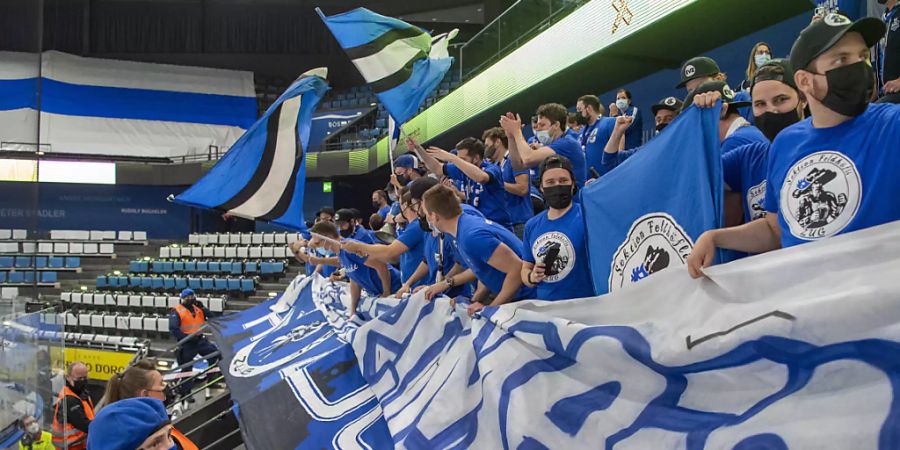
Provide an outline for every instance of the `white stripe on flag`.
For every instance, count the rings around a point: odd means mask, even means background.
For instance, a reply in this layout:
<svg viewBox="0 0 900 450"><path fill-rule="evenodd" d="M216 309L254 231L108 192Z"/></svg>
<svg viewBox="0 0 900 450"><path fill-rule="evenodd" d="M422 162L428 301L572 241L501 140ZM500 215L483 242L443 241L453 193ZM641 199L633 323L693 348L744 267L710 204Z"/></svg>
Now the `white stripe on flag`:
<svg viewBox="0 0 900 450"><path fill-rule="evenodd" d="M404 39L397 40L388 45L377 53L362 58L354 59L353 62L368 83L373 83L394 74L400 70L413 58L422 50L413 44L421 37L413 37Z"/></svg>
<svg viewBox="0 0 900 450"><path fill-rule="evenodd" d="M297 96L286 101L282 104L278 127L275 154L269 173L262 185L246 202L230 211L234 215L253 218L263 216L276 206L291 178L296 160L296 144L297 140L296 127L302 96Z"/></svg>

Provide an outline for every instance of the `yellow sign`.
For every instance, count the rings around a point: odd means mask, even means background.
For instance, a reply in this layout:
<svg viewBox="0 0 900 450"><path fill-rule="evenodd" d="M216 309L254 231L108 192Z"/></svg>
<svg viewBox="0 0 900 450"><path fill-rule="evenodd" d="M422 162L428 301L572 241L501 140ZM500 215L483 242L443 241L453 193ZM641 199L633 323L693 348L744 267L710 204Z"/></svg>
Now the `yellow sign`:
<svg viewBox="0 0 900 450"><path fill-rule="evenodd" d="M115 374L123 371L134 357L133 353L109 351L70 347L64 348L64 358L60 358L60 348L51 348L51 361L54 367L64 367L71 362L78 361L84 362L88 369L90 379L107 381Z"/></svg>

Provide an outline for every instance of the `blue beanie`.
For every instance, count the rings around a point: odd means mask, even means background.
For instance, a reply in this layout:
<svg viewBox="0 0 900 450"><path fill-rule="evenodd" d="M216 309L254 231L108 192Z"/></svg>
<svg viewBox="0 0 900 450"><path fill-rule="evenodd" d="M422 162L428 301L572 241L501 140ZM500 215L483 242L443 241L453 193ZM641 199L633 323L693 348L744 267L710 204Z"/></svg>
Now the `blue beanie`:
<svg viewBox="0 0 900 450"><path fill-rule="evenodd" d="M195 295L194 291L192 289L188 288L185 288L180 294L180 298L185 298L189 296Z"/></svg>
<svg viewBox="0 0 900 450"><path fill-rule="evenodd" d="M87 442L87 448L91 450L136 450L151 435L170 422L162 401L152 398L144 397L121 400L113 403L103 408L90 423Z"/></svg>

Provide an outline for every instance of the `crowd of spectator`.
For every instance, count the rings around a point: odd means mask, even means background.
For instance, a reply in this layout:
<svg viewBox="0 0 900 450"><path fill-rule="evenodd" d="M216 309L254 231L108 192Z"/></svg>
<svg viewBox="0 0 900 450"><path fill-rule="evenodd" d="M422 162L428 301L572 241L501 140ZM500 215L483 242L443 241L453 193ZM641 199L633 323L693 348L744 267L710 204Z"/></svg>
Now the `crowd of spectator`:
<svg viewBox="0 0 900 450"><path fill-rule="evenodd" d="M305 239L294 243L291 250L313 271L350 282L354 308L363 291L372 296L403 295L424 290L428 299L440 294L468 297L470 311L527 298L549 300L594 296L580 189L611 172L643 148L641 116L628 89L620 89L606 109L596 95L587 94L575 99L573 111L560 103L539 104L528 124L516 113L506 113L477 137L467 137L448 150L405 139L406 153L396 158L387 189L372 192L373 214L367 218L354 209L321 210ZM853 22L836 11L817 16L799 35L788 58L773 58L771 46L761 41L750 50L745 80L734 91L715 60L701 55L684 62L674 92L651 106L656 134L663 133L686 107L711 108L721 104L718 134L722 156L725 228L706 232L697 241L687 266L694 277L713 261L716 247L734 250L740 255L755 254L900 219L900 181L893 175L900 166L899 138L900 108L894 104L898 87L896 30L888 31L896 15L896 0L890 0L884 21L869 17ZM835 176L824 168L801 182L792 179L792 168L824 150L839 154L862 180L863 190L851 199L836 196L822 186ZM869 56L874 50L877 69Z"/></svg>

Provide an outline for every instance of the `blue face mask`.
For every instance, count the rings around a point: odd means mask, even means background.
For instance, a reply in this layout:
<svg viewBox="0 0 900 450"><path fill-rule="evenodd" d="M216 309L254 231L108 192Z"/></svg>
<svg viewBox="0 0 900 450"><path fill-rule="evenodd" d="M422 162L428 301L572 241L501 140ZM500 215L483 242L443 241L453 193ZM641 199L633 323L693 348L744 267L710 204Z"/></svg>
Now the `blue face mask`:
<svg viewBox="0 0 900 450"><path fill-rule="evenodd" d="M755 62L757 66L758 67L763 65L771 59L771 57L769 53L764 53L760 54L756 54L754 57Z"/></svg>
<svg viewBox="0 0 900 450"><path fill-rule="evenodd" d="M535 137L541 144L546 146L550 144L552 139L549 131L545 130L541 130L539 131L535 131Z"/></svg>

